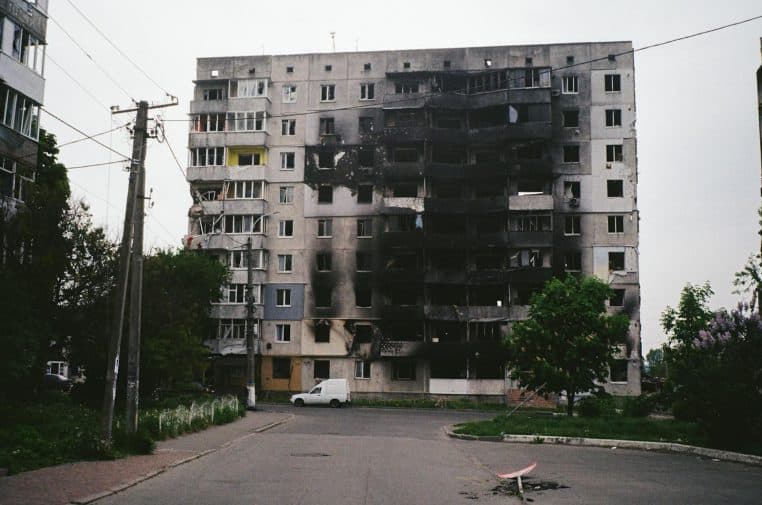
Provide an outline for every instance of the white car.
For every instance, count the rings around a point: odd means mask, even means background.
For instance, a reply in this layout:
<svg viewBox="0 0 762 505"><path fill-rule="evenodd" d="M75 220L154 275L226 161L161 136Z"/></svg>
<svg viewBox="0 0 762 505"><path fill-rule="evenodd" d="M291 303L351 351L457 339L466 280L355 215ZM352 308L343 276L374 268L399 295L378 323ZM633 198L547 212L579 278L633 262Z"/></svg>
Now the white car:
<svg viewBox="0 0 762 505"><path fill-rule="evenodd" d="M309 392L292 395L289 401L295 406L300 407L305 405L316 404L329 405L334 408L349 404L351 400L347 379L327 379L314 386Z"/></svg>

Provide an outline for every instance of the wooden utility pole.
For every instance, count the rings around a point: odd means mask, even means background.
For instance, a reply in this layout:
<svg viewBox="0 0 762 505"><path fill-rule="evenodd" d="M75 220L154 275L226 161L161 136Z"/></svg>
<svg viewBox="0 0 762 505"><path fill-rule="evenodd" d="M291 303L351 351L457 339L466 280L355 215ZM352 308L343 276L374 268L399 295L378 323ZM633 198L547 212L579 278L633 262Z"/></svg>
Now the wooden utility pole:
<svg viewBox="0 0 762 505"><path fill-rule="evenodd" d="M140 101L137 107L123 110L116 106L112 108L112 114L137 112L136 123L134 133L128 192L120 253L120 266L108 353L101 422L101 440L104 446L111 447L113 416L119 368L120 353L127 293L127 284L132 262L132 269L130 333L128 359L127 426L129 431L135 431L137 423L138 411L137 399L139 395L139 356L142 290L142 266L143 226L145 191L145 163L148 132L147 126L149 109L178 105L177 97L171 97L171 103L155 105L149 105L147 101Z"/></svg>
<svg viewBox="0 0 762 505"><path fill-rule="evenodd" d="M106 447L111 446L113 415L119 367L119 362L127 292L127 282L130 266L130 251L134 226L135 208L137 192L136 187L145 157L145 142L142 137L146 131L148 102L141 102L138 111L136 124L143 124L143 129L136 128L131 161L128 191L122 238L120 249L120 266L110 339L102 411L101 440Z"/></svg>

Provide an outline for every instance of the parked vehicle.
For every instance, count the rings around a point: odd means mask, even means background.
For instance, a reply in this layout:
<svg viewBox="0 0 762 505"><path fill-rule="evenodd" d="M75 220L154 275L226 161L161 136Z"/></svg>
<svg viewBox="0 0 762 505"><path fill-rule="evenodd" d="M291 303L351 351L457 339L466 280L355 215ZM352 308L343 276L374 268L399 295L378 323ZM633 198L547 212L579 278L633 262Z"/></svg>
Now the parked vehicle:
<svg viewBox="0 0 762 505"><path fill-rule="evenodd" d="M293 405L299 407L312 404L319 405L329 405L334 408L351 403L350 392L347 379L327 379L314 386L309 392L292 395L290 400Z"/></svg>

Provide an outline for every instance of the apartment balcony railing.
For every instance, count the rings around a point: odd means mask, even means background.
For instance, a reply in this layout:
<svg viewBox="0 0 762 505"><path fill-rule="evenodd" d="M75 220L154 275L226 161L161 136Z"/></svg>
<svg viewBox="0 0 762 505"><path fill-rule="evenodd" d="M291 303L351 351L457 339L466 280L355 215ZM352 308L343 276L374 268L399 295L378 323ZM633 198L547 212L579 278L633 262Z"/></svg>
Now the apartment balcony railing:
<svg viewBox="0 0 762 505"><path fill-rule="evenodd" d="M508 199L508 203L510 210L523 211L552 210L554 209L554 200L552 195L542 194L533 194L531 195L510 195Z"/></svg>
<svg viewBox="0 0 762 505"><path fill-rule="evenodd" d="M245 132L237 131L223 131L221 132L192 132L189 136L189 148L200 147L244 146L267 146L269 134L264 131L249 131Z"/></svg>

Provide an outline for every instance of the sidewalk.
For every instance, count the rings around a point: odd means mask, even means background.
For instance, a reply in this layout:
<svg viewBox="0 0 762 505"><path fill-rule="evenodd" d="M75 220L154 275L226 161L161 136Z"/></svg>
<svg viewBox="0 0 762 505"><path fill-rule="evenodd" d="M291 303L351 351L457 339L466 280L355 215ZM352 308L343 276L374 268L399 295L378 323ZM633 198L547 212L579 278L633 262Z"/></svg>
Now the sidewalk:
<svg viewBox="0 0 762 505"><path fill-rule="evenodd" d="M289 420L293 416L285 413L255 411L247 413L246 417L238 421L158 443L153 455L131 456L123 459L104 461L87 461L60 465L0 478L0 505L65 505L71 503L87 503L100 495L108 494L134 484L184 462L194 459L233 443L237 440L266 430Z"/></svg>

